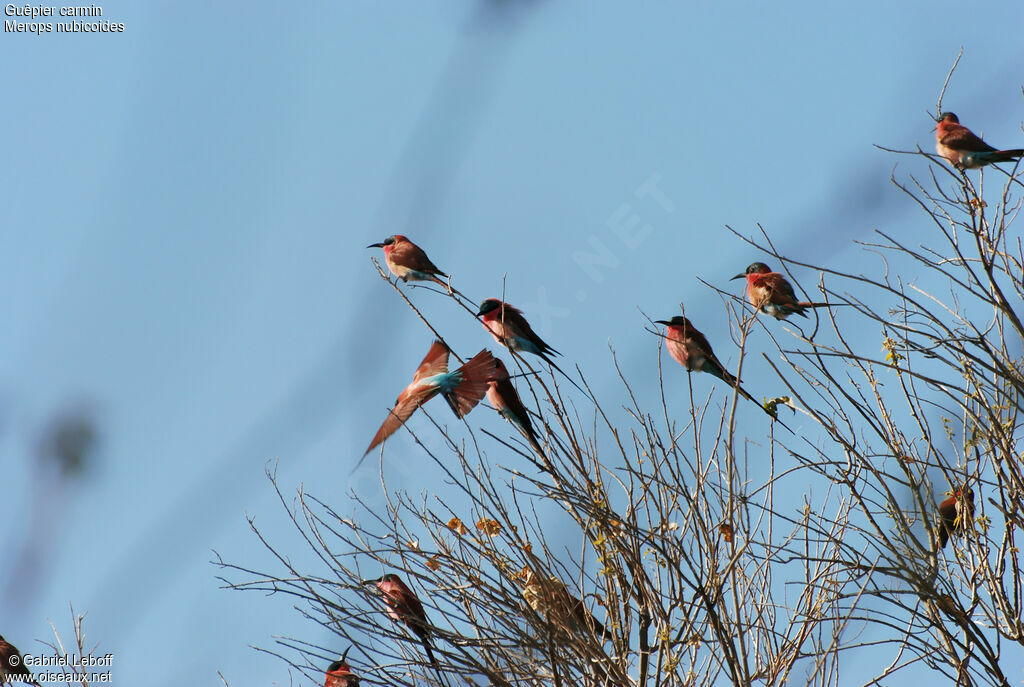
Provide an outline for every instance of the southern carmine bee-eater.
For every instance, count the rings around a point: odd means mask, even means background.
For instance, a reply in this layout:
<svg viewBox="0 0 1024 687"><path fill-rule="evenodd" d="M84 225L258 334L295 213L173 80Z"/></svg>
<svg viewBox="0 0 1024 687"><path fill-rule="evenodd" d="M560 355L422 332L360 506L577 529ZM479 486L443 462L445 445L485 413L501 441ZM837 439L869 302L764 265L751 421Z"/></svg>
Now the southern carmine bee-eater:
<svg viewBox="0 0 1024 687"><path fill-rule="evenodd" d="M0 686L15 682L21 682L39 687L39 683L34 678L32 674L24 664L24 660L16 647L0 636Z"/></svg>
<svg viewBox="0 0 1024 687"><path fill-rule="evenodd" d="M939 506L940 520L938 528L938 548L944 548L952 535L967 528L967 521L974 516L975 509L973 489L969 488L965 490L958 489L948 498L941 502Z"/></svg>
<svg viewBox="0 0 1024 687"><path fill-rule="evenodd" d="M528 412L515 388L510 380L510 376L502 360L495 357L495 368L486 393L487 399L500 415L517 427L524 435L532 447L541 457L545 455L534 431Z"/></svg>
<svg viewBox="0 0 1024 687"><path fill-rule="evenodd" d="M351 647L343 653L339 659L330 664L325 674L325 683L324 687L359 687L359 680L351 671L345 659Z"/></svg>
<svg viewBox="0 0 1024 687"><path fill-rule="evenodd" d="M379 578L361 581L363 585L374 584L384 595L384 601L388 609L388 615L395 621L403 624L411 630L422 642L429 660L442 683L444 682L439 665L433 654L431 646L431 625L426 616L422 603L412 591L396 574L388 573Z"/></svg>
<svg viewBox="0 0 1024 687"><path fill-rule="evenodd" d="M392 274L406 282L411 281L431 281L441 285L450 290L450 285L440 277L448 278L449 276L438 268L427 256L423 250L403 235L396 234L388 237L381 242L368 245L367 248L379 247L383 248L386 265Z"/></svg>
<svg viewBox="0 0 1024 687"><path fill-rule="evenodd" d="M710 373L737 389L741 396L756 403L756 399L741 387L738 380L726 370L723 364L718 360L705 336L684 316L674 316L668 321L660 320L655 322L667 327L666 346L670 355L687 370Z"/></svg>
<svg viewBox="0 0 1024 687"><path fill-rule="evenodd" d="M485 349L454 371L448 372L449 348L439 341L435 341L415 372L413 381L401 392L394 407L373 438L360 461L406 422L416 409L438 394L442 394L457 417L464 417L485 396L494 368L494 359L491 353Z"/></svg>
<svg viewBox="0 0 1024 687"><path fill-rule="evenodd" d="M949 111L941 114L937 122L936 133L936 147L938 154L959 169L976 169L992 163L1013 161L1024 156L1024 149L998 150L986 143L966 127L960 124L957 116Z"/></svg>
<svg viewBox="0 0 1024 687"><path fill-rule="evenodd" d="M498 299L491 298L483 301L477 314L482 320L482 324L497 342L512 351L532 353L540 357L560 373L582 392L583 390L550 358L551 354L561 355L540 338L532 329L520 310Z"/></svg>
<svg viewBox="0 0 1024 687"><path fill-rule="evenodd" d="M738 379L728 371L715 355L711 346L707 339L685 316L674 316L669 321L660 320L655 322L666 325L666 346L670 355L688 371L708 372L737 389L740 395L762 408L769 416L778 421L778 419L741 386ZM782 425L788 429L785 424L779 421Z"/></svg>
<svg viewBox="0 0 1024 687"><path fill-rule="evenodd" d="M809 308L828 307L828 303L816 303L797 300L793 287L780 273L774 272L764 263L756 262L748 266L744 272L730 279L745 278L747 284L746 293L748 301L758 310L781 320L794 313L807 318L805 310Z"/></svg>

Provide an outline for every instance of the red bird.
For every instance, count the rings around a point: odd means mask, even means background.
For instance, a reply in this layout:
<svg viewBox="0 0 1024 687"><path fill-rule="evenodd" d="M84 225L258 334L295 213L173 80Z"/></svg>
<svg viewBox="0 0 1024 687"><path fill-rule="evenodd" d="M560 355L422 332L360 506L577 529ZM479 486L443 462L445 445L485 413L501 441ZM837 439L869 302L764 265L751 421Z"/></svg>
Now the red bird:
<svg viewBox="0 0 1024 687"><path fill-rule="evenodd" d="M510 380L510 376L504 364L499 358L495 358L496 367L494 371L486 393L488 401L507 420L516 426L524 435L532 447L541 457L545 455L532 426L529 414L515 388Z"/></svg>
<svg viewBox="0 0 1024 687"><path fill-rule="evenodd" d="M783 423L771 412L740 386L739 380L729 372L717 358L705 336L684 316L675 316L668 321L656 321L657 323L667 325L666 346L671 356L688 371L707 372L735 387L741 396L755 403L767 414L788 430L788 426Z"/></svg>
<svg viewBox="0 0 1024 687"><path fill-rule="evenodd" d="M756 262L747 267L745 272L737 275L730 279L745 278L747 283L746 294L749 302L758 310L781 320L794 313L807 318L804 311L809 308L828 307L827 303L815 303L797 300L793 287L780 273L774 272L764 263Z"/></svg>
<svg viewBox="0 0 1024 687"><path fill-rule="evenodd" d="M388 608L388 614L394 621L402 623L412 631L422 642L429 660L442 682L440 667L432 652L431 643L431 625L426 616L422 603L412 591L396 574L388 573L379 578L361 581L363 585L374 584L384 595L384 601Z"/></svg>
<svg viewBox="0 0 1024 687"><path fill-rule="evenodd" d="M367 248L382 247L385 255L385 261L391 273L406 282L410 281L432 281L448 288L448 284L440 278L449 276L434 265L423 250L404 236L396 234L385 239L381 242L368 245Z"/></svg>
<svg viewBox="0 0 1024 687"><path fill-rule="evenodd" d="M949 111L941 114L936 127L936 149L941 156L959 169L976 169L992 163L1012 161L1024 156L1024 149L998 150L986 143L966 127L960 124L957 116Z"/></svg>
<svg viewBox="0 0 1024 687"><path fill-rule="evenodd" d="M563 371L552 361L550 354L561 355L540 338L532 329L520 310L498 299L490 298L481 303L477 316L482 318L482 324L498 343L513 351L527 352L537 355L559 372L578 389L583 390Z"/></svg>
<svg viewBox="0 0 1024 687"><path fill-rule="evenodd" d="M414 374L414 379L400 394L394 407L373 438L363 457L384 441L408 420L415 410L438 394L442 394L457 417L461 418L471 411L486 393L494 368L494 359L491 353L485 349L455 371L448 372L449 349L439 341L435 341Z"/></svg>
<svg viewBox="0 0 1024 687"><path fill-rule="evenodd" d="M0 685L16 682L21 682L39 687L39 683L35 680L28 668L25 667L23 659L17 648L0 636Z"/></svg>
<svg viewBox="0 0 1024 687"><path fill-rule="evenodd" d="M359 687L359 679L351 673L350 667L345 660L351 647L341 655L340 659L330 664L325 674L325 683L324 687Z"/></svg>
<svg viewBox="0 0 1024 687"><path fill-rule="evenodd" d="M725 366L718 360L705 336L686 318L681 316L675 316L669 321L656 321L657 323L667 325L666 346L671 356L688 371L707 372L721 379L738 390L741 396L756 403L756 399L743 389L736 378L726 370Z"/></svg>
<svg viewBox="0 0 1024 687"><path fill-rule="evenodd" d="M939 506L940 520L938 531L938 548L944 548L952 535L966 529L966 524L969 519L973 518L975 509L973 489L969 488L965 491L959 489L955 491L953 495L941 502Z"/></svg>

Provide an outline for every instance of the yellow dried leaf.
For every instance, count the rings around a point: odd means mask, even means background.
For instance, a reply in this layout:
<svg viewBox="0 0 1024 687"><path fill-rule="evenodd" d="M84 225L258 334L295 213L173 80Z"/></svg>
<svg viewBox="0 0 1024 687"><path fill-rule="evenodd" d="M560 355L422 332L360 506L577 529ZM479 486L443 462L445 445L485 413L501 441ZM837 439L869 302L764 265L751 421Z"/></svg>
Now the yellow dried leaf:
<svg viewBox="0 0 1024 687"><path fill-rule="evenodd" d="M433 571L437 571L440 567L439 556L435 555L428 559L425 563L426 567Z"/></svg>

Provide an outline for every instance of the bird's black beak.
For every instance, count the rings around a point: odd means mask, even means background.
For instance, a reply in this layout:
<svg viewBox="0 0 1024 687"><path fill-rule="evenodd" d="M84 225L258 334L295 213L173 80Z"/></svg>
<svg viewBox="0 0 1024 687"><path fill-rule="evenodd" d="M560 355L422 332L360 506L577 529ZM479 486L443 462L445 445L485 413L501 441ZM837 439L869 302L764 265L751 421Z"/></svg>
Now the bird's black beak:
<svg viewBox="0 0 1024 687"><path fill-rule="evenodd" d="M374 579L362 580L360 584L363 585L376 584L380 582L381 578L376 578L378 579Z"/></svg>
<svg viewBox="0 0 1024 687"><path fill-rule="evenodd" d="M669 321L657 320L659 321L655 321L656 323L665 325L667 326L671 324Z"/></svg>
<svg viewBox="0 0 1024 687"><path fill-rule="evenodd" d="M374 243L369 245L365 248L367 248L384 247L382 246L386 245L382 243Z"/></svg>
<svg viewBox="0 0 1024 687"><path fill-rule="evenodd" d="M343 663L346 659L347 655L351 649L352 648L351 646L347 648L346 649L341 656L340 659Z"/></svg>
<svg viewBox="0 0 1024 687"><path fill-rule="evenodd" d="M747 277L745 273L740 273L729 279L732 280L739 279Z"/></svg>
<svg viewBox="0 0 1024 687"><path fill-rule="evenodd" d="M485 312L485 311L482 305L481 307L477 313L476 314L477 318L478 317L482 316Z"/></svg>

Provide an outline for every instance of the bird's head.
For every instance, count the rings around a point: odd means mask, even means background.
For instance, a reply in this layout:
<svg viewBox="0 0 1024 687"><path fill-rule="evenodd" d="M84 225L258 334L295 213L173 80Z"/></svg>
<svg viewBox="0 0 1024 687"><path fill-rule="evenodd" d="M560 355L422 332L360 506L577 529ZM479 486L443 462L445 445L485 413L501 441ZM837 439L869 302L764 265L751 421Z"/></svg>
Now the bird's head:
<svg viewBox="0 0 1024 687"><path fill-rule="evenodd" d="M670 327L683 328L688 328L692 327L686 317L680 316L673 316L669 321L661 320L656 321L656 323L665 325Z"/></svg>
<svg viewBox="0 0 1024 687"><path fill-rule="evenodd" d="M736 275L729 280L744 278L751 274L763 274L770 273L771 269L763 263L759 262L755 262L748 266L744 272Z"/></svg>
<svg viewBox="0 0 1024 687"><path fill-rule="evenodd" d="M498 358L494 358L495 368L491 374L490 381L501 381L511 378L502 360Z"/></svg>
<svg viewBox="0 0 1024 687"><path fill-rule="evenodd" d="M378 585L389 583L394 583L400 581L397 575L393 573L388 573L378 578L364 580L360 581L362 585L366 585L373 584Z"/></svg>
<svg viewBox="0 0 1024 687"><path fill-rule="evenodd" d="M381 242L368 245L367 248L392 246L398 240L405 238L399 235L394 235L388 237Z"/></svg>
<svg viewBox="0 0 1024 687"><path fill-rule="evenodd" d="M497 299L490 298L483 301L480 306L477 315L478 317L483 316L502 307L502 302Z"/></svg>
<svg viewBox="0 0 1024 687"><path fill-rule="evenodd" d="M959 122L957 115L951 112L942 112L936 121L941 123L942 122L950 123L954 124L958 124Z"/></svg>
<svg viewBox="0 0 1024 687"><path fill-rule="evenodd" d="M327 673L348 673L350 669L346 661L347 655L351 649L350 645L343 653L339 659L330 664L327 670Z"/></svg>

